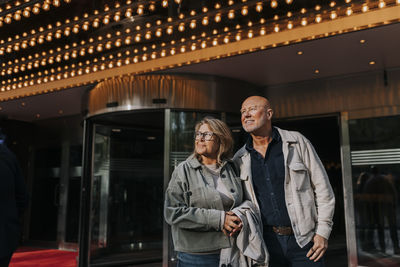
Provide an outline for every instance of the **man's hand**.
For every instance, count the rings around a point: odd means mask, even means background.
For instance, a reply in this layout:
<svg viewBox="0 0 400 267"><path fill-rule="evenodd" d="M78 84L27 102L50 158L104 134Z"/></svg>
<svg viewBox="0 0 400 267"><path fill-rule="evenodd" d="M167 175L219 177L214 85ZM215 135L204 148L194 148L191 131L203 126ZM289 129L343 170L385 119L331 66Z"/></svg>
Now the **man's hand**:
<svg viewBox="0 0 400 267"><path fill-rule="evenodd" d="M328 247L328 240L321 236L317 234L315 234L313 238L314 245L313 246L309 251L307 254L307 257L315 262L317 262L325 253Z"/></svg>
<svg viewBox="0 0 400 267"><path fill-rule="evenodd" d="M226 236L232 236L240 231L242 227L242 223L239 217L235 215L232 211L229 211L225 213L225 216L224 229L222 230Z"/></svg>

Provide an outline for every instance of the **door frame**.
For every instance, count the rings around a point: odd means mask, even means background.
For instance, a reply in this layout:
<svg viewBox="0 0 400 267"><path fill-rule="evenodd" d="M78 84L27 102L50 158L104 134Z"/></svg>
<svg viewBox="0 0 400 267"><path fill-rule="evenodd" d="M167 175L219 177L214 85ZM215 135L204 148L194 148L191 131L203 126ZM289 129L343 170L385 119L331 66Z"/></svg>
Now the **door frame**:
<svg viewBox="0 0 400 267"><path fill-rule="evenodd" d="M165 149L169 148L169 124L166 123L167 115L169 120L170 109L142 109L119 112L112 112L87 118L84 121L84 138L83 145L81 191L80 217L79 232L79 246L78 267L86 267L90 266L90 251L91 229L90 225L92 201L92 187L94 163L94 146L96 130L96 125L120 127L115 124L106 124L100 119L109 114L137 114L149 112L164 112L164 141L165 143L168 134L168 144L164 143L164 170L163 174L164 188L167 186L165 176L169 171L167 161L169 162L169 150ZM164 261L164 246L168 240L164 238L166 234L168 237L168 229L165 225L164 221L163 229L163 239L162 244L163 250L162 258ZM130 127L125 125L122 127ZM166 129L168 129L167 135L166 133ZM117 260L114 264L118 264Z"/></svg>

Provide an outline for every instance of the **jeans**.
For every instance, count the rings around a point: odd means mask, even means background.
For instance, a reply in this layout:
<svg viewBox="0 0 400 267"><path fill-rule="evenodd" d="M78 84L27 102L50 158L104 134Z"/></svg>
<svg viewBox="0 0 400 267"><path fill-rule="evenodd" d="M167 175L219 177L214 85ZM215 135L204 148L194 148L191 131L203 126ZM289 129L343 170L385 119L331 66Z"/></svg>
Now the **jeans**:
<svg viewBox="0 0 400 267"><path fill-rule="evenodd" d="M279 235L271 230L273 229L264 228L264 240L266 244L268 251L270 255L270 263L269 267L325 267L324 261L325 255L319 261L315 262L310 260L306 255L310 249L313 245L313 242L308 243L307 245L302 248L298 245L295 238L293 234L291 235Z"/></svg>
<svg viewBox="0 0 400 267"><path fill-rule="evenodd" d="M193 254L181 252L178 252L178 262L177 267L217 267L219 266L220 254Z"/></svg>

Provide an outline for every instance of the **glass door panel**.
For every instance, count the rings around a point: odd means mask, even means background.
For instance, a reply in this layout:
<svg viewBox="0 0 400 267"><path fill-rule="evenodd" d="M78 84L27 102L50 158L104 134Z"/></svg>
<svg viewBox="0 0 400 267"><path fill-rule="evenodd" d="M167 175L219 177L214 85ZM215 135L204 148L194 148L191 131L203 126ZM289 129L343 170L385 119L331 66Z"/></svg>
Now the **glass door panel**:
<svg viewBox="0 0 400 267"><path fill-rule="evenodd" d="M170 130L170 163L172 168L170 169L171 173L178 164L186 159L190 155L193 153L194 145L194 140L195 126L197 122L201 121L204 117L209 116L216 118L221 119L221 114L219 113L204 112L186 111L171 111Z"/></svg>
<svg viewBox="0 0 400 267"><path fill-rule="evenodd" d="M400 116L392 116L394 117L373 118L349 120L349 128L352 168L353 187L355 210L358 264L364 266L400 266L400 260L399 238L400 232L400 200L399 196L400 184Z"/></svg>
<svg viewBox="0 0 400 267"><path fill-rule="evenodd" d="M162 124L149 127L142 126L137 127L133 125L124 127L100 125L95 125L95 130L93 154L93 162L91 204L90 240L90 265L109 263L126 262L137 263L161 261L162 257L163 217L163 162L164 140L164 129ZM142 113L142 119L146 120Z"/></svg>

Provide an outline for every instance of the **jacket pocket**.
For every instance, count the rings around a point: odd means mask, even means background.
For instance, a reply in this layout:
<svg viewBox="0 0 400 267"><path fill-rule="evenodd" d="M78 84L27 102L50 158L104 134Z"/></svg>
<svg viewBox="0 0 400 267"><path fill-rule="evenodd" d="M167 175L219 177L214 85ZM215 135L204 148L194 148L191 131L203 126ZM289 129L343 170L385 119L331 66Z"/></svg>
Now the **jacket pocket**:
<svg viewBox="0 0 400 267"><path fill-rule="evenodd" d="M300 162L294 162L289 165L290 173L291 180L294 181L294 182L298 191L303 191L309 189L311 186L309 174L308 170L304 164Z"/></svg>
<svg viewBox="0 0 400 267"><path fill-rule="evenodd" d="M205 196L205 191L204 193L205 188L203 187L196 187L187 192L188 197L189 201L189 206L192 207L204 208L208 208L207 202Z"/></svg>

